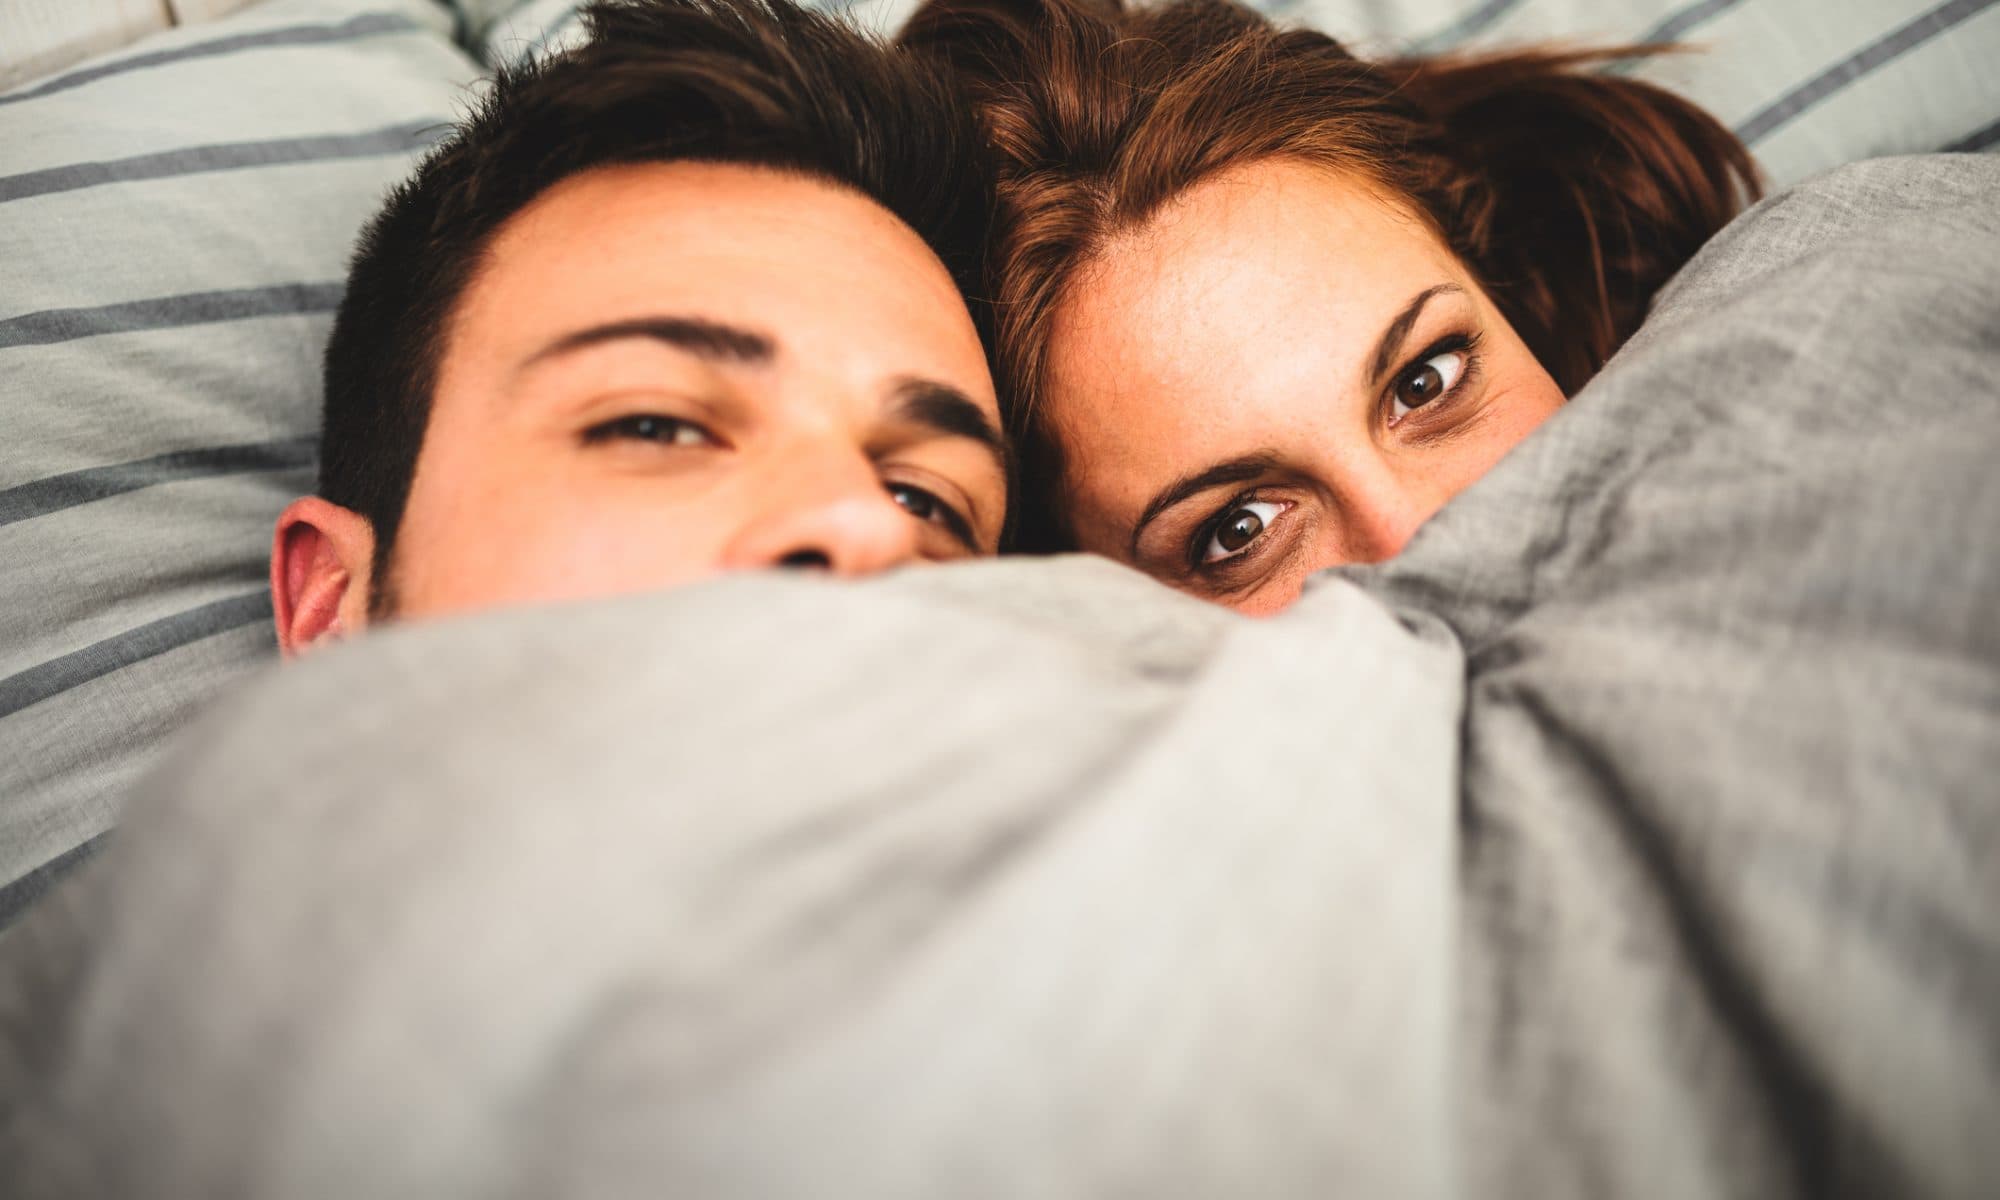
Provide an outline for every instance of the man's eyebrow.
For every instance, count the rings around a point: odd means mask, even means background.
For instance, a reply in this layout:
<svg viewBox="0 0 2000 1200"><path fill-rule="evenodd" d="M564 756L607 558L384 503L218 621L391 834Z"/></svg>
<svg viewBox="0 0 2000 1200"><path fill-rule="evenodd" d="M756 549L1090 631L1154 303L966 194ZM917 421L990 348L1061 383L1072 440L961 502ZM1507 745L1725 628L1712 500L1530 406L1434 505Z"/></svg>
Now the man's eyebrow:
<svg viewBox="0 0 2000 1200"><path fill-rule="evenodd" d="M1278 460L1276 454L1270 451L1259 451L1223 461L1174 481L1157 493L1148 503L1133 527L1127 556L1135 561L1138 557L1138 545L1143 531L1159 515L1197 494L1220 486L1244 482L1268 473Z"/></svg>
<svg viewBox="0 0 2000 1200"><path fill-rule="evenodd" d="M1370 379L1378 383L1393 365L1403 342L1429 302L1440 295L1451 294L1463 294L1463 289L1456 284L1446 283L1431 287L1418 294L1386 327L1376 346L1370 372Z"/></svg>
<svg viewBox="0 0 2000 1200"><path fill-rule="evenodd" d="M573 331L544 346L523 362L523 367L602 343L630 339L643 339L665 343L705 359L749 365L768 364L776 355L776 344L770 336L759 332L699 317L657 316L623 320Z"/></svg>
<svg viewBox="0 0 2000 1200"><path fill-rule="evenodd" d="M907 378L897 382L896 403L889 413L890 419L925 428L940 435L968 439L986 448L993 456L1004 475L1011 475L1012 453L1009 441L983 409L958 388L938 381L918 378Z"/></svg>

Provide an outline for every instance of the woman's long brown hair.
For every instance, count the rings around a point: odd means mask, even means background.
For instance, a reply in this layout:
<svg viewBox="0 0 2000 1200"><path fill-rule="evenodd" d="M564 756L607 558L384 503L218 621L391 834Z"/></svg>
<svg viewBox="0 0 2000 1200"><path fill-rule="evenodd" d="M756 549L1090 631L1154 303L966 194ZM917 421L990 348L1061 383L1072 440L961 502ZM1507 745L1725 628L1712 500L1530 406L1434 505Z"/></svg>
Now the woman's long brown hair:
<svg viewBox="0 0 2000 1200"><path fill-rule="evenodd" d="M946 59L971 86L999 164L998 211L987 274L1003 403L1023 453L1015 544L1024 549L1059 549L1069 543L1059 512L1061 456L1041 417L1049 325L1074 275L1112 235L1143 223L1166 202L1214 173L1266 158L1316 162L1362 182L1426 220L1470 269L1566 395L1580 388L1639 325L1654 294L1693 252L1759 192L1755 168L1742 142L1700 108L1658 87L1589 69L1659 51L1645 46L1605 50L1528 49L1494 55L1375 61L1357 59L1323 33L1283 29L1229 0L1182 0L1130 11L1118 0L930 0L910 20L901 42Z"/></svg>

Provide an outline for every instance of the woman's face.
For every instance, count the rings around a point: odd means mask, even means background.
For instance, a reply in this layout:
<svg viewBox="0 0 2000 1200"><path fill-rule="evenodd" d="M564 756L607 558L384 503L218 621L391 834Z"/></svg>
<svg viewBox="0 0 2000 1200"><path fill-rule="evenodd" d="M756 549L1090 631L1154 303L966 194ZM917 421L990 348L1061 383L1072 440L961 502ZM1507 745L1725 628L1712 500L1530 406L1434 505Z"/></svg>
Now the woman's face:
<svg viewBox="0 0 2000 1200"><path fill-rule="evenodd" d="M1277 159L1226 172L1190 189L1140 229L1120 236L1077 274L1053 318L1046 415L1065 455L1064 499L1081 548L1128 563L1175 587L1246 612L1273 613L1296 600L1309 573L1330 565L1388 559L1450 497L1475 480L1562 404L1562 393L1450 250L1426 224L1355 181L1313 165Z"/></svg>

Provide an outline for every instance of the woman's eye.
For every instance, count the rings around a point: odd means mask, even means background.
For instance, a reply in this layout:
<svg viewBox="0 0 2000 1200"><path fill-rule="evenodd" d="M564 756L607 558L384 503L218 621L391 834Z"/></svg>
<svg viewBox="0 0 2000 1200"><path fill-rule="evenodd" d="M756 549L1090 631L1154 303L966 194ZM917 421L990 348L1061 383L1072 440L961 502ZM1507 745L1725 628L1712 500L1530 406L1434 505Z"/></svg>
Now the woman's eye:
<svg viewBox="0 0 2000 1200"><path fill-rule="evenodd" d="M1198 558L1200 565L1210 565L1241 555L1265 530L1286 505L1269 501L1251 501L1234 506L1213 529Z"/></svg>
<svg viewBox="0 0 2000 1200"><path fill-rule="evenodd" d="M586 441L630 440L689 447L720 445L719 440L701 425L683 419L655 414L635 414L602 423L589 429L584 436Z"/></svg>
<svg viewBox="0 0 2000 1200"><path fill-rule="evenodd" d="M1463 377L1468 359L1467 351L1454 350L1431 356L1407 371L1396 382L1391 397L1391 409L1388 422L1392 427L1414 410L1422 407L1451 391Z"/></svg>

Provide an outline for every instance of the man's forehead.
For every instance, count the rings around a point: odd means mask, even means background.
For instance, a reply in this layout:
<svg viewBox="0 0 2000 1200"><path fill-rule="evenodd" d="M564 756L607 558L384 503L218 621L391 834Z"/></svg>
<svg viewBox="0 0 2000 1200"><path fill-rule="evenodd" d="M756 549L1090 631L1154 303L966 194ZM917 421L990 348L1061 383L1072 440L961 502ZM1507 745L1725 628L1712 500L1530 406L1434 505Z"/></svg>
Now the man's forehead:
<svg viewBox="0 0 2000 1200"><path fill-rule="evenodd" d="M774 251L847 267L879 267L880 273L901 272L951 291L950 276L918 234L876 201L852 189L800 172L737 164L683 161L602 166L576 173L549 187L499 228L488 257L530 264L557 257L580 241L621 255L603 254L586 264L613 271L634 256L664 255L735 260L737 269L777 271L800 264L773 260Z"/></svg>
<svg viewBox="0 0 2000 1200"><path fill-rule="evenodd" d="M704 162L594 168L556 184L497 232L454 317L450 358L465 352L514 364L584 330L670 315L757 334L768 344L766 360L804 359L823 370L851 375L905 373L941 378L986 404L993 403L983 350L949 273L914 232L865 196L800 174Z"/></svg>

